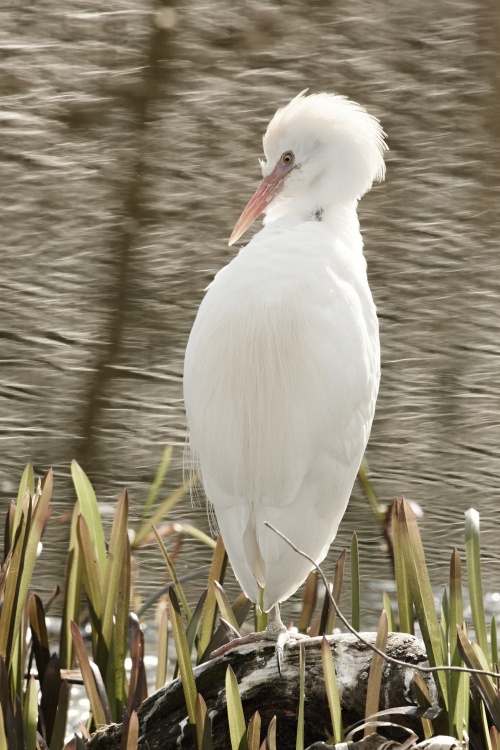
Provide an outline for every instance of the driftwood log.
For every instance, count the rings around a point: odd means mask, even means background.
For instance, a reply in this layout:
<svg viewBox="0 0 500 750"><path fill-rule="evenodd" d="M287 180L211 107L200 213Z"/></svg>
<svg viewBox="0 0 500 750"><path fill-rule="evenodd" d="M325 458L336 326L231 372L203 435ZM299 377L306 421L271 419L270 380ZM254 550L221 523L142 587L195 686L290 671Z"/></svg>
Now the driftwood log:
<svg viewBox="0 0 500 750"><path fill-rule="evenodd" d="M225 676L229 664L237 676L246 721L258 710L262 719L262 729L265 733L272 718L277 715L277 744L279 748L295 747L299 693L299 644L294 642L286 647L282 678L278 674L273 644L248 644L197 667L195 671L197 689L204 697L212 723L214 750L230 748L226 706ZM139 746L153 750L193 747L192 730L189 726L181 681L177 679L148 698L139 709ZM344 726L353 724L363 718L372 650L351 635L342 634L328 637L335 662ZM415 665L427 665L424 644L409 634L389 633L387 654L408 663L407 668L386 662L383 669L380 709L417 704L412 683ZM332 732L321 661L321 638L304 641L306 652L305 746L327 739ZM119 750L122 725L112 725L96 732L88 741L88 750ZM398 716L391 719L420 733L420 721L406 716ZM437 703L437 695L432 675L422 674L427 684L433 703ZM363 634L369 642L374 643L376 634Z"/></svg>

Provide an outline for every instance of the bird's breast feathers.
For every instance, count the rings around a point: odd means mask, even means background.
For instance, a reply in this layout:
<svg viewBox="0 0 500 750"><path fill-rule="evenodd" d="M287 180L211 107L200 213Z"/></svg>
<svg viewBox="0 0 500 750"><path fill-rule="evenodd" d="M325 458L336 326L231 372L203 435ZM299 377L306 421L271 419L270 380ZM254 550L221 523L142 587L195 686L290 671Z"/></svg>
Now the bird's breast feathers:
<svg viewBox="0 0 500 750"><path fill-rule="evenodd" d="M378 322L366 278L366 267L361 251L333 245L311 223L304 231L290 233L290 243L266 241L265 229L214 279L201 305L186 351L184 385L192 451L199 458L207 496L217 506L234 505L244 493L246 502L280 505L291 503L316 457L332 456L332 472L356 470L359 466L372 423L379 380Z"/></svg>

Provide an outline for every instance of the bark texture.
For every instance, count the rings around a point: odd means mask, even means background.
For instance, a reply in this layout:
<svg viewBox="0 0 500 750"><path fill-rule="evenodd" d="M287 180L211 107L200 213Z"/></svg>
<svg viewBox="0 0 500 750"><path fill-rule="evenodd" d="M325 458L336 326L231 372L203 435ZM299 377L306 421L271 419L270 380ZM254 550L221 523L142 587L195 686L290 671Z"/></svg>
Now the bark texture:
<svg viewBox="0 0 500 750"><path fill-rule="evenodd" d="M246 722L258 710L261 716L264 734L273 716L277 715L277 747L282 748L295 747L299 695L299 644L295 643L286 647L283 677L278 674L273 644L247 645L195 668L197 690L204 696L212 723L214 749L226 750L230 746L226 707L225 678L227 667L231 666L237 676ZM181 681L177 679L148 698L139 709L140 731L140 747L156 750L180 747L193 748L191 728L187 720L185 704ZM372 654L371 649L350 635L342 634L329 637L336 668L344 727L362 719L364 715L368 678ZM406 662L408 667L385 663L383 673L380 709L416 704L412 683L415 665L427 665L424 644L409 634L390 633L386 653ZM305 745L328 739L332 732L321 661L321 638L306 640ZM89 750L119 750L122 725L112 725L93 734L88 744ZM420 721L399 715L393 720L419 731ZM424 674L433 701L438 702L432 677ZM374 644L376 634L364 634Z"/></svg>

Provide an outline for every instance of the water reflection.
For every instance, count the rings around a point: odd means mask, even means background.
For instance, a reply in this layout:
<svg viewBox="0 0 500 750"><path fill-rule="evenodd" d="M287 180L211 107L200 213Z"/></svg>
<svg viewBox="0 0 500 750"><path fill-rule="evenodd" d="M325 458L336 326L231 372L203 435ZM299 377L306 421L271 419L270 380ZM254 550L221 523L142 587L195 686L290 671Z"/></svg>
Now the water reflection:
<svg viewBox="0 0 500 750"><path fill-rule="evenodd" d="M423 537L436 584L444 581L452 546L463 546L463 511L472 504L481 511L488 592L498 589L499 363L499 133L498 18L493 3L452 0L444 5L426 0L418 4L389 2L285 3L219 3L209 7L193 0L179 9L175 29L155 29L152 16L128 2L115 3L112 23L98 2L91 14L65 10L30 15L29 25L18 11L5 11L2 30L10 42L4 69L3 149L5 168L2 190L3 267L1 281L2 350L0 487L3 508L14 492L25 461L31 457L39 470L56 465L56 505L60 513L73 502L68 463L75 456L83 462L104 502L116 499L123 484L129 487L134 512L138 515L166 440L179 446L170 486L180 481L185 422L181 397L182 357L188 333L206 283L233 254L226 246L230 230L257 181L261 133L273 111L303 88L343 92L379 115L389 135L388 181L365 197L360 209L371 283L380 314L383 358L382 386L368 457L377 490L383 502L403 493L423 506ZM359 532L363 581L391 578L370 510L356 489L330 560ZM52 524L47 541L57 558L38 567L39 582L48 589L59 576L68 528ZM150 594L158 582L159 557L153 549L138 555L144 594ZM200 543L186 540L180 564L184 571L207 561ZM186 501L176 514L209 529L206 514ZM381 596L365 591L365 624L376 622Z"/></svg>

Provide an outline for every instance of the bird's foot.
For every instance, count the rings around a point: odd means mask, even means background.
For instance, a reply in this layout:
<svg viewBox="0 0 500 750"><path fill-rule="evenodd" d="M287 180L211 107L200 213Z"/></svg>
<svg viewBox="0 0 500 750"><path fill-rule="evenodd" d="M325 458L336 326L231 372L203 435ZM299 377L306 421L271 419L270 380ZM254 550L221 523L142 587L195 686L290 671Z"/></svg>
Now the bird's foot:
<svg viewBox="0 0 500 750"><path fill-rule="evenodd" d="M282 672L284 652L284 648L287 643L309 638L309 636L300 633L293 630L288 630L282 622L279 613L278 607L271 609L269 617L268 624L265 630L261 632L254 632L244 636L240 636L238 632L228 623L221 618L221 623L224 628L229 639L228 643L213 651L210 655L211 659L225 654L237 647L252 643L258 643L264 641L272 641L276 644L275 649L278 671L280 676L282 676Z"/></svg>
<svg viewBox="0 0 500 750"><path fill-rule="evenodd" d="M300 640L309 639L309 636L292 630L286 630L278 635L275 650L278 672L281 678L282 672L284 653L284 646L290 642L295 642Z"/></svg>
<svg viewBox="0 0 500 750"><path fill-rule="evenodd" d="M268 623L265 632L270 640L276 640L275 652L276 656L278 672L281 678L284 655L284 647L287 643L307 638L310 638L307 635L299 633L296 629L290 630L286 628L281 619L280 615L279 606L275 605L269 611Z"/></svg>

